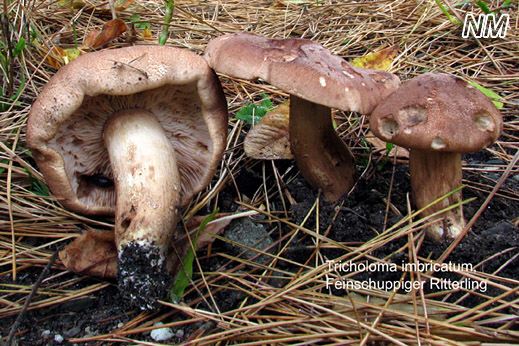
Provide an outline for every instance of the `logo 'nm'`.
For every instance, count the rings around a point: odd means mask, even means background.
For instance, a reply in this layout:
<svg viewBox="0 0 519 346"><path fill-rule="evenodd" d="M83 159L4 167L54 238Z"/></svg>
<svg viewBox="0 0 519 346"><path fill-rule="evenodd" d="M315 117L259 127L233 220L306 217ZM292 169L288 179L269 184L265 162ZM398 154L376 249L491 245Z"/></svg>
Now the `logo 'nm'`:
<svg viewBox="0 0 519 346"><path fill-rule="evenodd" d="M509 25L509 14L502 14L498 16L492 13L490 14L480 14L477 18L477 20L473 14L467 14L464 19L462 35L463 38L475 37L476 38L505 38Z"/></svg>

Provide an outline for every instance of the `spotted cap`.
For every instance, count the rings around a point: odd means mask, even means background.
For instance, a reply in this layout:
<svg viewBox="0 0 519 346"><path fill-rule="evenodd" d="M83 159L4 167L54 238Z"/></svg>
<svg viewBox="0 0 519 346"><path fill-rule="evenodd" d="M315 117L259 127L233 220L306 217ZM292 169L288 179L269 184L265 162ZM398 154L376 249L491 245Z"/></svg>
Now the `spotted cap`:
<svg viewBox="0 0 519 346"><path fill-rule="evenodd" d="M426 73L408 81L376 107L370 118L371 128L375 135L384 140L403 147L426 150L449 152L475 152L493 143L498 137L502 129L503 123L501 115L489 98L462 79L451 75L440 73Z"/></svg>
<svg viewBox="0 0 519 346"><path fill-rule="evenodd" d="M342 110L359 112L368 115L380 101L398 88L400 82L397 76L387 72L363 69L354 67L319 44L307 39L271 39L247 33L236 33L221 36L210 41L205 51L205 57L211 67L218 72L232 77L250 80L261 79L291 94L315 103Z"/></svg>

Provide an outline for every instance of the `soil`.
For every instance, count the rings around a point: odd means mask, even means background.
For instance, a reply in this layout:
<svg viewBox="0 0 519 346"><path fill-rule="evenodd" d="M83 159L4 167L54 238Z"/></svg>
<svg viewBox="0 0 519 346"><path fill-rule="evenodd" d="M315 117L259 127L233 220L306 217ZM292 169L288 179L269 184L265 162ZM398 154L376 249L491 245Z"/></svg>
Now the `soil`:
<svg viewBox="0 0 519 346"><path fill-rule="evenodd" d="M399 213L389 210L386 228L397 222L407 213L406 195L410 187L407 167L403 165L392 166L391 162L382 162L363 179L359 181L356 187L340 208L323 202L319 206L319 230L331 239L354 246L373 238L385 225L386 203L393 167L394 173L391 201ZM21 326L18 341L22 345L37 345L60 344L53 338L58 334L64 338L81 337L113 331L141 312L128 308L116 287L112 286L92 295L49 308L28 312ZM495 254L500 254L477 269L491 273L507 263L499 272L499 276L519 279L519 258L512 258L517 255L519 247L519 229L513 223L519 215L519 204L507 198L496 196L478 220L469 234L446 260L451 262L477 264ZM315 202L316 194L301 178L295 178L287 187L296 203L291 206L292 222L301 223ZM254 245L253 239L266 239L264 227L256 227L259 233L251 235L247 240L247 233L239 229L231 232L236 249L221 241L214 241L213 250L232 254L246 253L249 259L256 260L237 244ZM251 168L241 170L240 174L235 178L242 194L250 198L262 183L262 166L260 162ZM294 261L305 263L313 253L313 241L307 236L301 235L294 240L282 255ZM408 239L397 239L376 250L372 255L380 258L388 256L396 263L407 260L407 250L401 253L395 252L406 243ZM222 291L214 293L221 312L237 307L245 295L235 291ZM471 218L489 193L467 188L463 190L465 198L476 197L474 201L464 206L464 212L467 219ZM234 187L229 185L220 195L219 206L221 211L234 211L238 208L234 202L237 198ZM420 256L438 258L448 246L425 240L419 251ZM200 257L203 269L225 271L229 262L221 257L206 259ZM173 330L176 336L167 342L171 343L183 341L197 328L214 328L210 325L201 324ZM27 270L20 276L19 282L29 284L37 280L38 270ZM402 273L370 273L371 279L378 280L399 279ZM466 161L495 164L485 153L465 157ZM487 183L500 177L492 172L482 176L464 176L472 181L477 180ZM519 191L519 181L514 177L509 177L504 188L514 191ZM322 253L330 260L345 253L339 250L323 249ZM6 336L14 316L0 325L0 335ZM458 303L467 306L473 306L479 301L472 295ZM283 173L293 162L279 161L275 166ZM306 228L315 228L315 218L312 213L305 223ZM293 266L281 261L277 264L285 270L295 270ZM273 244L269 241L257 241L264 250ZM84 286L97 280L86 278L77 285ZM139 339L152 341L148 333L139 335ZM457 274L445 273L446 278L458 279ZM493 295L500 293L491 288L486 294ZM361 273L355 278L366 279L369 275ZM267 176L271 172L271 165L265 166ZM455 301L460 296L452 295L448 300ZM0 282L8 281L7 277L0 277ZM196 296L187 296L186 300L196 299ZM273 205L280 205L274 196ZM335 294L344 294L344 291L336 291ZM259 261L264 262L264 258L259 255ZM205 308L203 302L197 307ZM67 274L70 279L74 274ZM248 268L239 269L246 272Z"/></svg>

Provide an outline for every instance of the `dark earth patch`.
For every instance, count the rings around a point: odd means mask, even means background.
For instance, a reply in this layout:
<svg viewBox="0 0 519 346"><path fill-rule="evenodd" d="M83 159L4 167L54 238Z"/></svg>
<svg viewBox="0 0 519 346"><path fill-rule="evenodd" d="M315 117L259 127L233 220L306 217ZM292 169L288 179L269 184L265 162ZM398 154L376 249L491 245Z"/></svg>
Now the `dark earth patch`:
<svg viewBox="0 0 519 346"><path fill-rule="evenodd" d="M388 161L364 179L359 181L354 191L344 201L342 207L321 202L319 206L320 233L334 240L356 246L374 237L384 226L389 227L397 222L406 214L406 194L410 189L408 171L405 165L395 165L391 202L398 211L390 210L386 216L386 201L393 167ZM38 345L57 344L54 340L55 333L67 338L105 333L114 330L140 313L138 309L129 308L115 285L85 297L56 306L28 312L19 329L19 343L25 345ZM519 258L512 259L519 251L519 230L513 223L519 215L519 203L503 197L495 196L489 206L480 217L469 234L447 259L453 262L478 264L493 255L500 254L477 269L491 273L507 263L499 272L500 276L517 279L519 275ZM288 190L297 203L291 206L292 222L301 223L315 202L316 193L299 177L288 184ZM235 180L240 189L241 194L251 198L262 182L262 165L265 164L265 176L272 177L271 163L256 162L251 168L242 169ZM291 260L301 263L308 261L313 252L313 244L309 236L298 236L288 247L282 255ZM238 307L246 295L236 290L220 290L213 295L220 311L225 311ZM397 239L376 250L372 255L379 258L391 255L394 262L407 261L407 253L394 253L406 243L408 239ZM206 258L201 254L199 259L203 269L207 271L226 271L236 264L224 258L217 256ZM463 194L466 199L475 196L476 200L466 205L464 210L467 220L472 217L489 193L465 187ZM235 185L231 184L220 193L218 204L220 211L236 211L238 207L235 203L237 196ZM204 328L213 329L214 325L196 324L172 330L179 336L167 341L171 343L185 341L191 333ZM447 247L424 240L419 254L424 257L438 258ZM243 248L233 248L226 243L216 240L213 244L213 252L240 254L246 253ZM29 285L36 280L40 270L30 269L20 273L18 282ZM398 279L401 273L380 272L369 276L373 279L384 280ZM471 163L492 160L482 153L464 158ZM6 336L14 317L1 321L0 334ZM510 176L504 187L516 192L519 188L517 180ZM325 249L321 252L331 260L344 253L338 250ZM473 306L481 301L472 295L459 303L466 306ZM73 287L78 289L99 281L86 277ZM489 184L487 179L468 172L463 177ZM315 212L310 214L305 224L307 228L315 228ZM276 162L277 169L283 173L293 162ZM285 270L295 270L295 266L279 261L278 266ZM199 300L199 296L196 292L185 297L187 302ZM138 336L140 340L153 341L147 332ZM250 247L250 239L233 239ZM197 308L211 309L209 305L201 301ZM457 274L445 273L446 278L458 279ZM182 319L182 315L174 314L170 321ZM497 180L500 173L491 173L490 179ZM487 294L492 296L498 294L497 290L490 289ZM361 273L355 278L364 280L368 275ZM10 282L10 278L0 276L0 282ZM271 203L281 205L275 196ZM460 295L452 295L450 301L458 299ZM77 277L68 273L63 279ZM280 236L289 230L283 226ZM246 273L251 269L244 267L239 269ZM274 241L277 233L270 233ZM242 237L244 232L236 232ZM281 279L276 286L283 284ZM345 294L341 291L335 294Z"/></svg>

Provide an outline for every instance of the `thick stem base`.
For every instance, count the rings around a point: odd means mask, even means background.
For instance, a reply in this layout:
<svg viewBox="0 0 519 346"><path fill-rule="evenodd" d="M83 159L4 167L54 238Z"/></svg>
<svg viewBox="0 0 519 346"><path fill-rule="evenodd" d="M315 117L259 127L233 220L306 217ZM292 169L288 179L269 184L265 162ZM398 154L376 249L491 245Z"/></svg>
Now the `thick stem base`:
<svg viewBox="0 0 519 346"><path fill-rule="evenodd" d="M330 108L301 99L295 96L291 96L290 103L290 133L291 149L302 175L313 187L321 189L326 200L333 203L343 196L353 187L354 181L355 169L353 157L350 151L337 134L333 127Z"/></svg>
<svg viewBox="0 0 519 346"><path fill-rule="evenodd" d="M450 192L461 185L462 179L461 154L457 153L424 151L411 149L409 159L412 191L415 204L418 209L424 208L435 200ZM432 225L426 230L429 237L438 242L446 240L453 240L462 231L465 224L462 206L459 206L443 213L439 215L440 220ZM421 216L428 216L441 210L462 200L461 190L453 194L423 211Z"/></svg>

